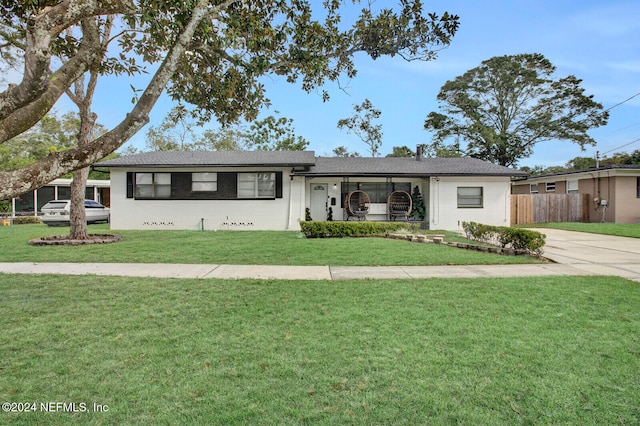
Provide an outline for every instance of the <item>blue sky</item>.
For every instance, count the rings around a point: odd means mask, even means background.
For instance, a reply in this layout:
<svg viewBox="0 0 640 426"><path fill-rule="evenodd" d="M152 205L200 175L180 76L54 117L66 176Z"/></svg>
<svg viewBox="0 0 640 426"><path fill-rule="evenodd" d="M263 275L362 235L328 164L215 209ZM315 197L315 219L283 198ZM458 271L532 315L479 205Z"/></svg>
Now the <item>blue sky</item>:
<svg viewBox="0 0 640 426"><path fill-rule="evenodd" d="M640 92L640 2L611 0L604 1L586 0L488 0L481 2L466 0L425 0L425 10L441 13L445 11L459 15L461 25L450 46L440 52L436 60L429 62L406 62L400 58L385 58L373 61L363 55L356 56L358 75L354 80L341 79L342 91L335 83L325 87L331 93L331 100L323 104L320 92L308 94L297 86L275 78L264 78L272 105L261 117L279 112L281 116L292 118L297 133L311 142L309 149L316 151L316 155L331 155L334 148L342 145L366 155L368 147L355 136L337 129L337 121L352 114L354 105L368 98L383 112L380 122L384 133L381 155L389 153L393 146L406 145L410 147L430 141L430 134L423 130L423 122L428 113L437 109L436 95L443 84L493 56L523 53L542 53L557 67L557 78L572 74L583 80L582 87L607 109ZM602 153L640 149L640 141L628 144L640 137L640 96L610 110L609 125L589 131L599 144L582 152L578 146L569 142L543 142L535 147L533 156L521 161L519 165L563 165L575 156L594 156L597 149ZM127 78L109 78L101 82L94 104L100 123L112 128L131 107L131 90ZM151 115L151 125L159 123L170 108L171 102L165 97L159 101ZM146 126L127 144L143 149ZM63 100L57 107L58 112L72 107ZM391 1L377 0L376 6L392 5Z"/></svg>

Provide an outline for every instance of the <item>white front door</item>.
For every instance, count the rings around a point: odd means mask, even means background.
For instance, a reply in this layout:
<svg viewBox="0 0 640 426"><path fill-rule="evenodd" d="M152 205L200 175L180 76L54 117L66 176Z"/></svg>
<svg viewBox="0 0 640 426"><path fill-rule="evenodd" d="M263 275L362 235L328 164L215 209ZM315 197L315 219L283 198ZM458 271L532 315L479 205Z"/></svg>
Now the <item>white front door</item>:
<svg viewBox="0 0 640 426"><path fill-rule="evenodd" d="M328 184L320 183L311 183L310 212L312 220L319 221L325 221L327 217L328 189Z"/></svg>

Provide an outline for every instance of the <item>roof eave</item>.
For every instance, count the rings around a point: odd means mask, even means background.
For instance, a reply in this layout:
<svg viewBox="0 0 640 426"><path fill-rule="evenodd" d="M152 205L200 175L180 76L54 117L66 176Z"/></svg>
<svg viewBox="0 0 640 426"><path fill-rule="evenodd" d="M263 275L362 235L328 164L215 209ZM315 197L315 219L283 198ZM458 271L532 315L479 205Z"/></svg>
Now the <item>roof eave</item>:
<svg viewBox="0 0 640 426"><path fill-rule="evenodd" d="M165 164L125 164L111 165L98 163L94 165L94 167L115 168L188 168L211 167L241 168L252 167L310 167L314 165L314 163L266 163L244 164Z"/></svg>
<svg viewBox="0 0 640 426"><path fill-rule="evenodd" d="M380 173L351 173L329 172L325 173L311 172L295 172L294 175L309 177L387 177L391 176L414 177L418 177L423 178L435 176L443 176L454 177L459 176L463 177L474 176L501 177L525 177L528 175L516 173L511 174L489 173L453 173L443 172L421 173L400 173L396 172Z"/></svg>

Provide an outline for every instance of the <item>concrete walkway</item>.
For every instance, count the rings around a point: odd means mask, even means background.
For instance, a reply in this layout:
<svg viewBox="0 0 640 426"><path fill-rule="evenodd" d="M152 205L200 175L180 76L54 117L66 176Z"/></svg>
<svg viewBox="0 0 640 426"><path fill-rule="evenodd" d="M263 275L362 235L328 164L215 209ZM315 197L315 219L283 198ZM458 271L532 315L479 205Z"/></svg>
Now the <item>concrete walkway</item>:
<svg viewBox="0 0 640 426"><path fill-rule="evenodd" d="M98 275L168 278L270 279L321 280L371 279L405 279L499 277L548 276L613 275L640 282L640 239L607 236L549 229L536 229L548 235L544 256L557 263L510 265L416 266L286 266L262 265L158 264L70 263L0 263L0 273Z"/></svg>
<svg viewBox="0 0 640 426"><path fill-rule="evenodd" d="M544 228L546 229L536 229L547 235L546 244L544 248L544 256L557 263L570 266L592 275L614 275L640 282L640 239L559 230Z"/></svg>

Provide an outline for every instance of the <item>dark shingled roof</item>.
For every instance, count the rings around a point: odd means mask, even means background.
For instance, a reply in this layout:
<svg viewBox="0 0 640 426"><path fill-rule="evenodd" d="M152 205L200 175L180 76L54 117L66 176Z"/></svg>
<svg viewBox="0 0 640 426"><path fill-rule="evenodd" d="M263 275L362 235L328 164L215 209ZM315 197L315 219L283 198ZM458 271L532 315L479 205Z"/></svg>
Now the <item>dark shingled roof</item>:
<svg viewBox="0 0 640 426"><path fill-rule="evenodd" d="M229 167L252 166L310 166L315 164L315 153L311 151L192 151L188 152L178 151L159 151L157 152L148 152L105 161L95 164L96 167L176 167L203 166L224 166Z"/></svg>
<svg viewBox="0 0 640 426"><path fill-rule="evenodd" d="M597 168L595 167L576 170L567 170L560 172L529 176L529 179L545 178L552 177L561 176L584 173L613 170L640 170L640 164L615 164L613 165L601 165Z"/></svg>
<svg viewBox="0 0 640 426"><path fill-rule="evenodd" d="M371 158L361 157L316 157L316 164L307 171L299 172L297 174L308 176L387 176L391 175L420 176L459 176L474 175L497 176L527 176L527 173L472 158L424 158L419 161L414 158L390 157Z"/></svg>
<svg viewBox="0 0 640 426"><path fill-rule="evenodd" d="M296 174L306 176L343 176L347 177L386 176L464 176L473 175L496 176L528 176L526 173L473 158L424 158L419 161L414 158L384 157L315 157L314 151L196 151L192 152L172 151L158 151L138 154L105 161L96 164L95 167L111 167L159 168L202 166L240 167L263 166L279 166L304 167L304 170L297 170Z"/></svg>

